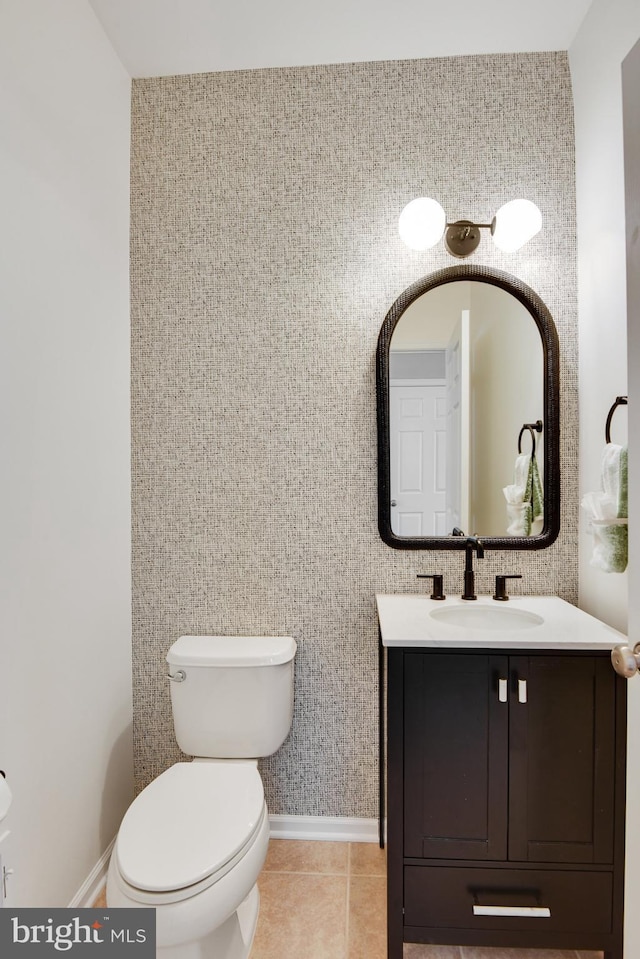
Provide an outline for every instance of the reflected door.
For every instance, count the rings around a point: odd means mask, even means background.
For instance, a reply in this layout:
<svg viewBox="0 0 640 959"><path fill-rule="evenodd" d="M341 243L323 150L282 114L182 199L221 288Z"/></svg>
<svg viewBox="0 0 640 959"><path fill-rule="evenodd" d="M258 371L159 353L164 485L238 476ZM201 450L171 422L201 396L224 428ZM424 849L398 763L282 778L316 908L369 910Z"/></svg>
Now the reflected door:
<svg viewBox="0 0 640 959"><path fill-rule="evenodd" d="M447 464L446 481L446 533L451 534L454 527L462 529L465 533L469 533L470 409L470 310L461 310L459 322L454 327L446 352L446 429L447 445L446 460Z"/></svg>
<svg viewBox="0 0 640 959"><path fill-rule="evenodd" d="M401 386L392 384L390 388L391 455L391 520L393 532L400 536L444 535L446 531L445 496L446 472L446 389L444 385Z"/></svg>

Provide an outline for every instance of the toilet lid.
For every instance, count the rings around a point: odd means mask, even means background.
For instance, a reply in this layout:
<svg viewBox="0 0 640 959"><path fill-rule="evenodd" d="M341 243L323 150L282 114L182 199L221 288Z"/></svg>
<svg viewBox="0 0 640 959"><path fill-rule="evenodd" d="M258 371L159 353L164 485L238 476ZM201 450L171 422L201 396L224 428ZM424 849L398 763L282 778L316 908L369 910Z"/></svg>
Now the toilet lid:
<svg viewBox="0 0 640 959"><path fill-rule="evenodd" d="M116 850L119 869L124 879L138 889L160 892L180 889L199 882L221 869L250 841L260 824L264 803L263 785L255 763L231 762L187 762L175 764L147 786L134 801L125 815L118 834Z"/></svg>

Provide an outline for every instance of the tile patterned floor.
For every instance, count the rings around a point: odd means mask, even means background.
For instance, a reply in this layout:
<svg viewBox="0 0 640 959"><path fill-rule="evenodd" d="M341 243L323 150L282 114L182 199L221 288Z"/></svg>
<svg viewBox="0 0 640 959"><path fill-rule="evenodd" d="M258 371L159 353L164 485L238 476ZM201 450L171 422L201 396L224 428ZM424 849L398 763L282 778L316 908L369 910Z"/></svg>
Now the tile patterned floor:
<svg viewBox="0 0 640 959"><path fill-rule="evenodd" d="M261 899L259 921L250 959L386 959L386 854L375 844L305 841L271 840L267 858L258 883ZM491 948L405 944L404 959L602 959L602 953L549 950L512 950Z"/></svg>
<svg viewBox="0 0 640 959"><path fill-rule="evenodd" d="M386 873L384 852L374 844L272 840L266 862L258 883L261 897L260 917L250 959L348 959L386 959Z"/></svg>
<svg viewBox="0 0 640 959"><path fill-rule="evenodd" d="M261 906L257 932L250 959L356 959L386 959L386 855L376 844L271 840L268 856L259 880ZM471 947L404 944L404 959L601 959L601 953L549 950L513 950Z"/></svg>

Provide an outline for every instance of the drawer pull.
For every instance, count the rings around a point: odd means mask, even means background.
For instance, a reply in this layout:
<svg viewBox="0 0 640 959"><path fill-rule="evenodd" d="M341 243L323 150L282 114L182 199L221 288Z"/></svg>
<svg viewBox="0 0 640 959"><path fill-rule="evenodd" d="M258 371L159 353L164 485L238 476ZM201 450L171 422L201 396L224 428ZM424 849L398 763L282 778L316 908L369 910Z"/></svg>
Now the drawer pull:
<svg viewBox="0 0 640 959"><path fill-rule="evenodd" d="M507 679L499 678L498 683L499 702L506 703L508 698L508 690Z"/></svg>
<svg viewBox="0 0 640 959"><path fill-rule="evenodd" d="M493 905L483 905L473 904L473 914L477 916L521 917L536 918L551 918L551 913L548 907L537 906L533 907L519 906Z"/></svg>

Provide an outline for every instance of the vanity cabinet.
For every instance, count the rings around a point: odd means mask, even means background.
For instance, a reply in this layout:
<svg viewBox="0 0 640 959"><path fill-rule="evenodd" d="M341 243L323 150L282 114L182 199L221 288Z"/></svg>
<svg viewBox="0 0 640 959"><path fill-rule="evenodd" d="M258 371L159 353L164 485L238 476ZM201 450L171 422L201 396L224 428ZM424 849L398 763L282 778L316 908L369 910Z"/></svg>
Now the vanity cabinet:
<svg viewBox="0 0 640 959"><path fill-rule="evenodd" d="M389 959L402 959L402 941L485 946L603 950L607 959L622 959L623 840L626 685L612 670L608 652L458 650L393 648L388 650L388 886Z"/></svg>

